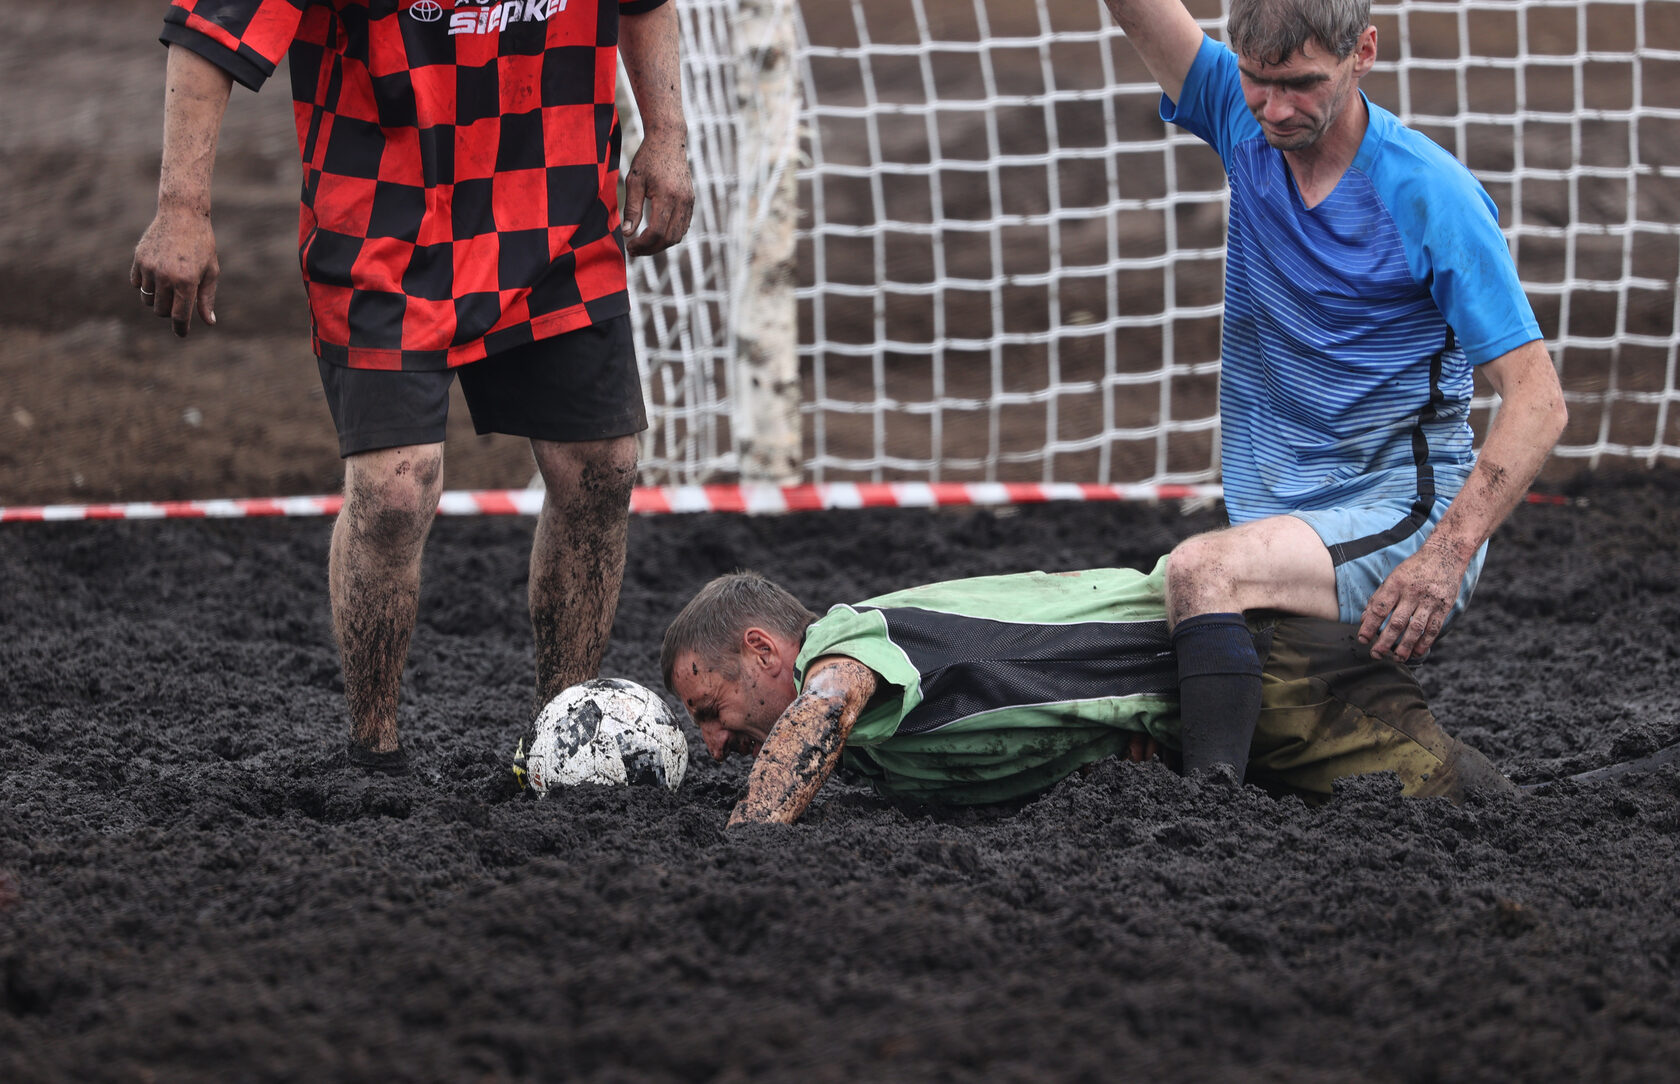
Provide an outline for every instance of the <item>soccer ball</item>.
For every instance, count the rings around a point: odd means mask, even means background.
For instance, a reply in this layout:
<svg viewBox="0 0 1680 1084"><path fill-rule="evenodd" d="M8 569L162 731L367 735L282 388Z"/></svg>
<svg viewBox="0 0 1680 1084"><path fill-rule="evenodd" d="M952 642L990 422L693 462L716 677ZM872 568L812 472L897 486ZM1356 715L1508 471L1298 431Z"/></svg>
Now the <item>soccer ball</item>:
<svg viewBox="0 0 1680 1084"><path fill-rule="evenodd" d="M675 790L683 780L688 762L688 742L669 708L657 694L635 682L614 678L595 678L567 688L546 705L523 736L514 754L513 771L520 784L542 798L552 788L583 784L624 785L658 785Z"/></svg>

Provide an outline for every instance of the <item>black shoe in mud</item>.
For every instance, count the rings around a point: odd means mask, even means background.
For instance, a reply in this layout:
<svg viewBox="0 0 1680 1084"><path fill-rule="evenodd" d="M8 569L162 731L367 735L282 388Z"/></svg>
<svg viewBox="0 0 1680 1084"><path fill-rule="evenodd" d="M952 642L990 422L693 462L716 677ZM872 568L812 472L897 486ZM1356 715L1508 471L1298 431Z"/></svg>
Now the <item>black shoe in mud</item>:
<svg viewBox="0 0 1680 1084"><path fill-rule="evenodd" d="M374 752L350 739L346 746L346 756L351 766L359 768L370 774L381 774L395 776L407 774L411 768L406 749L401 747L387 752Z"/></svg>

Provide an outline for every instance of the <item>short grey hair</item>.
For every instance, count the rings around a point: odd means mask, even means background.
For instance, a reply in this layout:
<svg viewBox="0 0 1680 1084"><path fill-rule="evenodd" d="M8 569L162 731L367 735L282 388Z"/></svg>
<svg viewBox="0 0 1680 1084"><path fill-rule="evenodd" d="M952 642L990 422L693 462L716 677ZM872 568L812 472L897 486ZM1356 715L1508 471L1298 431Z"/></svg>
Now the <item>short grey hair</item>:
<svg viewBox="0 0 1680 1084"><path fill-rule="evenodd" d="M1370 22L1370 0L1231 0L1227 31L1232 49L1240 56L1249 57L1269 65L1282 64L1309 43L1315 42L1332 52L1338 60L1345 59L1354 49Z"/></svg>
<svg viewBox="0 0 1680 1084"><path fill-rule="evenodd" d="M666 631L661 649L661 668L665 687L672 692L675 659L682 652L692 650L707 664L719 667L732 680L738 673L737 657L742 633L756 625L798 643L817 616L789 592L756 572L745 570L717 577L706 585L683 607Z"/></svg>

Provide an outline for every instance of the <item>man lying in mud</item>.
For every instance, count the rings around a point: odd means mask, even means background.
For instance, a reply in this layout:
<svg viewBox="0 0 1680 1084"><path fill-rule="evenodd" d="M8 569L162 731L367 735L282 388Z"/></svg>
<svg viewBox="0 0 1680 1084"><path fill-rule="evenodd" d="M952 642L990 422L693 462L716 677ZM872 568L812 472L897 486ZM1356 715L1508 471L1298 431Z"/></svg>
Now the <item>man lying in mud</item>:
<svg viewBox="0 0 1680 1084"><path fill-rule="evenodd" d="M1167 630L1163 561L1150 573L1124 569L1005 575L941 582L834 607L820 619L789 592L754 572L739 572L714 579L684 607L665 634L661 661L665 684L683 702L715 760L736 752L757 759L729 825L797 820L842 759L886 797L931 805L985 805L1029 798L1084 767L1111 755L1179 762L1178 666ZM1356 626L1281 614L1250 614L1248 622L1262 666L1262 708L1245 763L1231 765L1238 777L1276 793L1323 800L1337 779L1390 770L1399 776L1405 795L1461 799L1471 792L1508 793L1516 788L1484 757L1439 727L1413 674L1403 662L1375 659L1358 643Z"/></svg>

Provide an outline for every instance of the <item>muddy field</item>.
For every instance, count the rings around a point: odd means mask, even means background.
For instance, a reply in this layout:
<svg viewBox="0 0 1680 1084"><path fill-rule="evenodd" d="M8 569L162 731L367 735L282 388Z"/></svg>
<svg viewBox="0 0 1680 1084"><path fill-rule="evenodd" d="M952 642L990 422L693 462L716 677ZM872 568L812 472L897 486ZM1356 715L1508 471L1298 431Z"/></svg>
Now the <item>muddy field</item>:
<svg viewBox="0 0 1680 1084"><path fill-rule="evenodd" d="M0 1081L420 1080L1647 1081L1669 1078L1680 1052L1680 770L1672 767L1470 807L1401 800L1391 779L1357 780L1325 808L1188 783L1159 767L1105 764L1022 809L950 816L888 807L845 779L832 782L801 826L724 832L745 771L696 756L681 791L580 789L537 802L516 794L508 762L527 713L533 665L523 604L530 519L440 520L433 533L400 725L419 765L408 779L367 779L335 762L347 725L325 597L326 520L0 525ZM0 80L12 96L0 158L0 505L328 493L340 484L333 435L309 359L294 244L295 146L284 95L236 96L217 178L217 235L226 254L217 333L180 344L139 307L123 276L155 194L163 49L153 46L161 0L1 1ZM1572 463L1545 484L1573 503L1524 505L1500 534L1471 612L1420 673L1444 722L1524 784L1627 761L1680 742L1680 473L1575 474ZM745 565L780 578L816 608L924 580L1023 569L1149 564L1181 537L1216 524L1217 510L1085 504L984 511L638 518L607 673L657 685L657 639L688 594L714 574ZM451 489L520 486L532 469L520 442L475 437L457 409L445 482Z"/></svg>
<svg viewBox="0 0 1680 1084"><path fill-rule="evenodd" d="M1468 808L1401 799L1385 777L1356 781L1326 808L1192 785L1160 768L1108 763L1015 813L945 817L893 809L845 782L830 784L806 824L725 833L723 824L745 776L699 755L681 791L583 789L535 802L513 794L507 765L532 679L523 607L526 519L441 520L434 533L401 725L422 766L414 779L374 781L332 765L345 725L323 587L326 521L8 526L0 535L0 871L0 1078L10 1080L547 1079L1648 1081L1666 1076L1679 1053L1680 774L1674 768ZM1471 613L1422 672L1443 719L1519 781L1534 782L1639 756L1680 739L1673 695L1680 678L1680 477L1582 478L1574 506L1524 506L1501 534ZM686 594L714 573L746 564L782 578L817 606L928 578L1014 569L1142 563L1211 517L1133 506L1055 505L997 514L896 512L640 518L607 673L657 684L657 637Z"/></svg>

